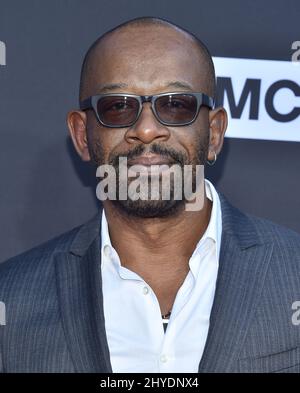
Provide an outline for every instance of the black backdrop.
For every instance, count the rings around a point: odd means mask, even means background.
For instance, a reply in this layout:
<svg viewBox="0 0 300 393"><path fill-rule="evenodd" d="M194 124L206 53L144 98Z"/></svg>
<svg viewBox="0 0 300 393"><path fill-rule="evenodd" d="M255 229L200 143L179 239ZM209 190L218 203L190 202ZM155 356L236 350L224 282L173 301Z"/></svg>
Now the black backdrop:
<svg viewBox="0 0 300 393"><path fill-rule="evenodd" d="M65 119L68 110L77 106L79 75L82 58L89 45L103 32L128 19L143 15L164 17L194 32L208 45L213 56L284 60L291 60L291 43L300 39L300 0L270 1L246 0L209 1L195 0L148 0L0 0L0 40L6 43L6 66L0 66L0 199L0 221L1 225L0 248L0 261L28 249L89 219L97 209L94 174L89 166L80 162L69 141ZM296 142L282 142L226 138L223 151L214 167L207 172L207 177L238 207L247 212L265 217L300 232L300 211L299 207L300 187L300 144Z"/></svg>

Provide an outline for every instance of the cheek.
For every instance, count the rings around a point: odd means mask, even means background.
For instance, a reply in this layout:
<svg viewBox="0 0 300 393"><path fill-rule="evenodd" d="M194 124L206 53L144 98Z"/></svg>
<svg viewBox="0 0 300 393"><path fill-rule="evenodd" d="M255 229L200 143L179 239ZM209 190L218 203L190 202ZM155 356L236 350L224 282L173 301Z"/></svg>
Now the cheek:
<svg viewBox="0 0 300 393"><path fill-rule="evenodd" d="M92 155L97 163L107 163L110 155L117 149L122 142L124 138L122 131L108 128L93 124L94 125L88 128L88 138L89 150L92 151Z"/></svg>
<svg viewBox="0 0 300 393"><path fill-rule="evenodd" d="M200 150L206 152L208 148L209 140L209 131L208 122L203 121L199 122L198 121L180 130L177 134L177 144L184 150L187 155L190 162L194 162L198 156Z"/></svg>

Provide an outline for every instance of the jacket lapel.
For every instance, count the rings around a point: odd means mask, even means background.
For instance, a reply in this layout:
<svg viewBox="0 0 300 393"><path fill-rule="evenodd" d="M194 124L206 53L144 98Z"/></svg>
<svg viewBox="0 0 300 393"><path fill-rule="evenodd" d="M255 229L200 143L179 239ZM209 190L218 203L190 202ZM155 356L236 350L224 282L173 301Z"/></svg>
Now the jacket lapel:
<svg viewBox="0 0 300 393"><path fill-rule="evenodd" d="M112 372L109 355L109 351L106 338L103 307L100 250L100 233L101 215L97 214L95 218L81 228L74 239L70 249L66 252L61 252L55 255L56 270L58 294L60 305L62 322L68 346L75 368L75 372Z"/></svg>
<svg viewBox="0 0 300 393"><path fill-rule="evenodd" d="M248 217L229 204L223 195L219 194L221 202L222 216L222 234L218 276L214 301L211 315L209 332L204 352L199 367L199 372L229 372L234 370L235 363L242 347L250 324L260 297L272 251L272 244L264 243L257 232L254 225Z"/></svg>

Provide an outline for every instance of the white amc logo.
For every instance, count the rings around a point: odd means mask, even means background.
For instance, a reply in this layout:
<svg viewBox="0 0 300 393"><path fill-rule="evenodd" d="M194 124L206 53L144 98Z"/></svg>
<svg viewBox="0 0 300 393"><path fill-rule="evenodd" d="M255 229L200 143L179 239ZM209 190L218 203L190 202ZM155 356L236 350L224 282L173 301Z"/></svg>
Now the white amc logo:
<svg viewBox="0 0 300 393"><path fill-rule="evenodd" d="M217 78L217 96L216 105L225 107L229 116L228 130L225 135L226 137L290 141L300 141L300 86L299 82L300 68L300 62L248 59L213 57Z"/></svg>
<svg viewBox="0 0 300 393"><path fill-rule="evenodd" d="M0 41L0 65L6 66L4 65L6 65L6 46L4 42Z"/></svg>

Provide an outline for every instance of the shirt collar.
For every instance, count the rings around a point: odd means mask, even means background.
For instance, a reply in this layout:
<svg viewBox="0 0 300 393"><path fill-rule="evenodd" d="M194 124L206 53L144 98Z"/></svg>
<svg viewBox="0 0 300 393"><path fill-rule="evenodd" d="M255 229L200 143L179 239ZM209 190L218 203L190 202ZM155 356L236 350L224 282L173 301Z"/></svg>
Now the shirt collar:
<svg viewBox="0 0 300 393"><path fill-rule="evenodd" d="M102 214L101 233L101 238L102 250L107 246L112 247L108 229L108 225L105 213L104 208L102 210Z"/></svg>
<svg viewBox="0 0 300 393"><path fill-rule="evenodd" d="M222 222L221 205L218 193L213 185L209 180L205 179L205 187L206 195L212 202L212 208L209 222L206 230L196 246L195 252L201 244L208 238L214 241L216 248L216 252L217 260L219 260L220 248L221 242L222 226Z"/></svg>

